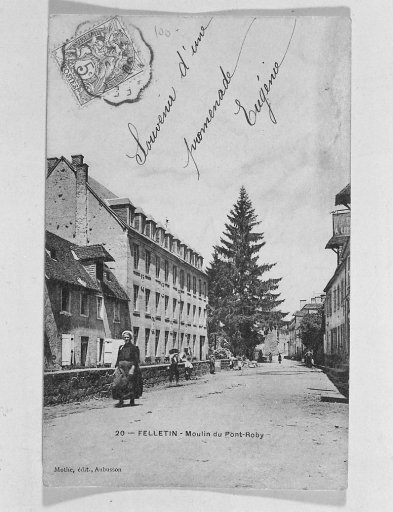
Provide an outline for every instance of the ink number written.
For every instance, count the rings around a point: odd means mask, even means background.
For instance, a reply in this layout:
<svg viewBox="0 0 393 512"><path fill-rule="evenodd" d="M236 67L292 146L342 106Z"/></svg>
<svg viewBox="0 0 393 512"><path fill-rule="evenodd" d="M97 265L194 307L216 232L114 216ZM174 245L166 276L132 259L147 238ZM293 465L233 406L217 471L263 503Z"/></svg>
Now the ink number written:
<svg viewBox="0 0 393 512"><path fill-rule="evenodd" d="M115 432L115 436L123 436L125 435L125 431L123 430L116 430Z"/></svg>
<svg viewBox="0 0 393 512"><path fill-rule="evenodd" d="M155 32L157 37L165 35L166 37L170 37L171 33L169 30L165 30L161 28L160 27L157 31L157 27L155 25Z"/></svg>

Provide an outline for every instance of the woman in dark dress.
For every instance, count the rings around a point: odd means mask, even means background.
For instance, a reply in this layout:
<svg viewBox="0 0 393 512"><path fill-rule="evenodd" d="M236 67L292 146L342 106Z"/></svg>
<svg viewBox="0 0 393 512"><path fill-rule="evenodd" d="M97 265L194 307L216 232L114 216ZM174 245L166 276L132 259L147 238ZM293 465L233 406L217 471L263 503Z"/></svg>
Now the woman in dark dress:
<svg viewBox="0 0 393 512"><path fill-rule="evenodd" d="M133 334L129 331L124 331L121 336L125 342L119 349L112 386L112 397L119 400L118 407L122 407L125 399L130 399L130 405L134 405L136 399L142 395L143 387L142 375L139 366L140 355L138 347L132 343Z"/></svg>

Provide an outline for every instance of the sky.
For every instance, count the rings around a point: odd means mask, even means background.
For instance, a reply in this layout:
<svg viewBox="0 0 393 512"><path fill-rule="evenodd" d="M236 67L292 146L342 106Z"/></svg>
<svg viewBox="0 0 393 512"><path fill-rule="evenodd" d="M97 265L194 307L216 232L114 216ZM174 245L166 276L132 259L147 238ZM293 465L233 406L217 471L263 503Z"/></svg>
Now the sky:
<svg viewBox="0 0 393 512"><path fill-rule="evenodd" d="M229 211L237 200L241 185L245 186L259 220L266 244L260 251L260 263L277 263L266 277L282 279L279 289L283 303L282 310L291 314L299 308L300 302L321 293L335 270L336 255L324 247L332 235L331 213L334 209L335 195L350 181L350 26L347 18L313 18L189 17L185 18L121 17L121 22L141 53L147 67L140 86L134 78L120 86L120 96L129 85L135 102L112 106L99 97L81 107L70 87L65 82L52 52L70 38L107 19L102 17L87 19L80 15L51 18L48 63L47 157L56 157L83 154L91 176L120 197L129 197L133 203L164 224L167 218L170 230L203 255L206 266L211 259L213 246L219 242ZM137 133L142 146L148 140L168 102L170 94L174 99L143 165L137 163L135 156L138 148L129 126ZM214 114L192 153L195 164L187 151L186 140L190 148L219 96L219 88L223 93ZM266 97L271 110L265 101L256 113L255 103ZM104 97L114 102L118 101L112 92ZM230 81L223 84L223 76L230 74Z"/></svg>

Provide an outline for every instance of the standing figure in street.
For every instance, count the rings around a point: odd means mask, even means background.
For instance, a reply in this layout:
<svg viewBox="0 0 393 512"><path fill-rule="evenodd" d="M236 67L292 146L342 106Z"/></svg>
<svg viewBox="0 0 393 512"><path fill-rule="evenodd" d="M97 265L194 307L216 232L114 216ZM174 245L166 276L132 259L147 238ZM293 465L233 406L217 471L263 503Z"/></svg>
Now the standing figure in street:
<svg viewBox="0 0 393 512"><path fill-rule="evenodd" d="M232 354L230 357L229 366L229 367L231 371L234 367L234 357Z"/></svg>
<svg viewBox="0 0 393 512"><path fill-rule="evenodd" d="M280 365L282 361L282 357L280 352L278 355L278 361Z"/></svg>
<svg viewBox="0 0 393 512"><path fill-rule="evenodd" d="M243 358L239 357L238 358L237 364L238 370L242 370L242 359Z"/></svg>
<svg viewBox="0 0 393 512"><path fill-rule="evenodd" d="M269 352L269 363L272 363L272 354L273 353Z"/></svg>
<svg viewBox="0 0 393 512"><path fill-rule="evenodd" d="M211 354L209 358L210 373L213 374L215 373L215 359L214 354Z"/></svg>
<svg viewBox="0 0 393 512"><path fill-rule="evenodd" d="M139 361L140 357L139 348L132 343L133 334L129 331L123 331L122 336L125 343L119 350L115 367L116 369L113 376L112 393L112 398L119 400L117 407L122 407L125 400L130 399L130 405L133 406L138 398L142 395L143 387L142 373L139 367Z"/></svg>
<svg viewBox="0 0 393 512"><path fill-rule="evenodd" d="M179 379L179 371L178 366L179 358L178 353L173 353L171 354L170 355L170 369L169 367L170 372L169 379L171 384L172 384L173 378L174 376L175 378L176 385L178 385Z"/></svg>

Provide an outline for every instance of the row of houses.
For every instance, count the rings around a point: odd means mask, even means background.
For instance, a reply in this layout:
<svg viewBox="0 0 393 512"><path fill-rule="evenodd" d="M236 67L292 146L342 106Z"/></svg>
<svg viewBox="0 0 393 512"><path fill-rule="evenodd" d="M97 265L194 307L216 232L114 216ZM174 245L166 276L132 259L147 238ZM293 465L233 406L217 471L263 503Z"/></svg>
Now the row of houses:
<svg viewBox="0 0 393 512"><path fill-rule="evenodd" d="M143 362L164 361L172 347L199 359L204 359L208 353L207 332L207 277L203 269L203 258L201 254L136 205L128 197L120 198L89 176L88 167L82 155L75 155L69 160L64 157L48 159L46 186L45 347L45 367L94 366L113 364L123 330L132 330Z"/></svg>
<svg viewBox="0 0 393 512"><path fill-rule="evenodd" d="M332 212L332 236L324 248L333 250L336 255L336 267L333 275L325 287L322 294L313 298L309 303L301 300L300 309L294 313L289 325L289 357L300 360L304 356L305 348L301 342L300 331L300 326L305 315L321 313L321 328L323 332L323 345L318 355L325 365L348 364L350 347L350 206L351 202L350 193L350 183L345 188L338 193L335 198L335 205L344 207Z"/></svg>
<svg viewBox="0 0 393 512"><path fill-rule="evenodd" d="M350 349L350 221L351 217L350 206L351 202L350 191L350 183L335 197L335 205L345 207L332 213L333 227L333 235L325 247L334 251L336 255L336 270L324 289L326 296L324 313L325 317L324 356L326 365L341 363L348 364Z"/></svg>

